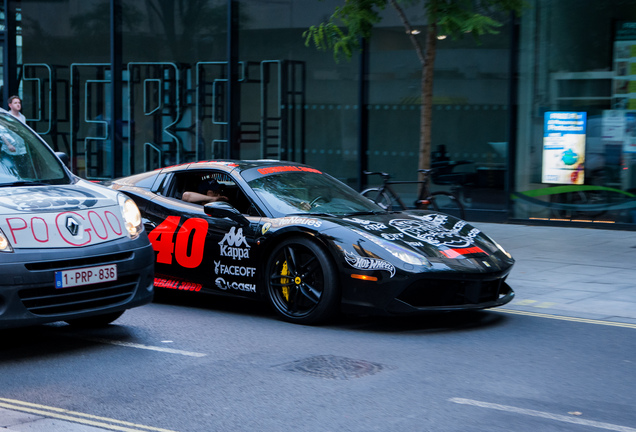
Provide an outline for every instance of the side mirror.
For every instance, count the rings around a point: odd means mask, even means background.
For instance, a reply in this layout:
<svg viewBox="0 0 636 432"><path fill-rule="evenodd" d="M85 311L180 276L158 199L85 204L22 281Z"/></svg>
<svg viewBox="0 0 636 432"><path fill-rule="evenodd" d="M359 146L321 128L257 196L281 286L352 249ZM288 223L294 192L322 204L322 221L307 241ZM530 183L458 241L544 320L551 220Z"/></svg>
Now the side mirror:
<svg viewBox="0 0 636 432"><path fill-rule="evenodd" d="M249 225L249 221L235 208L230 204L226 202L222 201L216 201L204 205L204 212L209 216L216 218L228 218L242 225Z"/></svg>
<svg viewBox="0 0 636 432"><path fill-rule="evenodd" d="M69 157L66 153L62 152L55 152L55 154L62 163L70 170L70 161Z"/></svg>

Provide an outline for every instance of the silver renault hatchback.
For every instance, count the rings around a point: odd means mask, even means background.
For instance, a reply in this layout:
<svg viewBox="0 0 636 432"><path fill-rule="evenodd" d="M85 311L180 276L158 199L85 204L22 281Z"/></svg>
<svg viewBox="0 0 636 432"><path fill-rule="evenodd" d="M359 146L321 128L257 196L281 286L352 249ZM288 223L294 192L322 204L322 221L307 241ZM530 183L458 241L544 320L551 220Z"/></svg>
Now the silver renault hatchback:
<svg viewBox="0 0 636 432"><path fill-rule="evenodd" d="M133 200L118 192L82 179L71 173L52 150L35 132L4 110L0 109L0 329L61 321L76 325L90 326L105 325L115 320L127 309L148 303L153 299L154 253L144 230L139 210Z"/></svg>

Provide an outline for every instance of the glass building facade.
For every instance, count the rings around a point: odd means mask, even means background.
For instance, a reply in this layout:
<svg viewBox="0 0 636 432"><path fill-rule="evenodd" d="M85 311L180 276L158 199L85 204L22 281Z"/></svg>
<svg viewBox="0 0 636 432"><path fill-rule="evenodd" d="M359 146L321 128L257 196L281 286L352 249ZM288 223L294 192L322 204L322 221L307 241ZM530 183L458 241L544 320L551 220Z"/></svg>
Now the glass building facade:
<svg viewBox="0 0 636 432"><path fill-rule="evenodd" d="M69 154L73 171L82 177L99 180L131 174L180 163L221 158L273 158L303 162L328 172L358 190L375 179L363 177L363 169L390 172L396 180L415 180L418 160L421 66L396 12L388 7L363 52L336 63L332 54L305 45L304 30L328 18L340 0L5 0L2 39L3 95L20 94L28 124L56 149ZM636 42L636 29L636 0L597 2L586 0L530 0L519 19L502 14L500 34L483 36L478 44L470 37L439 40L435 68L432 144L434 158L468 162L455 168L467 174L461 184L436 184L434 188L455 190L467 206L467 219L489 221L524 220L540 223L607 224L629 228L636 224L632 167L636 138L631 138L636 116L636 83L632 89L630 77L636 76ZM425 34L426 18L420 9L407 9L413 27ZM406 197L416 197L413 184L398 189Z"/></svg>

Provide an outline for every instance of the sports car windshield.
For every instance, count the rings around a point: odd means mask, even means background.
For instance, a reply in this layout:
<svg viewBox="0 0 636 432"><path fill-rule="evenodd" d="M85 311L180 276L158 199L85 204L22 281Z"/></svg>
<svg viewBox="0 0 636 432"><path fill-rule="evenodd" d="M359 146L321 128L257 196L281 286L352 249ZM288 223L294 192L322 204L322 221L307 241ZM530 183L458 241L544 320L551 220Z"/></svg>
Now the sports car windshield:
<svg viewBox="0 0 636 432"><path fill-rule="evenodd" d="M17 119L7 114L0 114L0 187L40 184L61 184L70 182L69 178L60 161L50 149L36 135Z"/></svg>
<svg viewBox="0 0 636 432"><path fill-rule="evenodd" d="M320 214L335 215L381 213L386 211L341 182L327 175L308 172L288 172L256 178L250 181L249 185L271 212L278 216L293 214Z"/></svg>

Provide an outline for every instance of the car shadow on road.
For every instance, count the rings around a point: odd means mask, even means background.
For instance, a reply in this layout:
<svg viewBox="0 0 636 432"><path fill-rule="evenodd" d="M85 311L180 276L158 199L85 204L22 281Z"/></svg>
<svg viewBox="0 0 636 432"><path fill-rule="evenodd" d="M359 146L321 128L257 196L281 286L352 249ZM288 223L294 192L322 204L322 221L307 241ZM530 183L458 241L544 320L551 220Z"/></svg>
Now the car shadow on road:
<svg viewBox="0 0 636 432"><path fill-rule="evenodd" d="M391 333L436 333L466 331L476 331L504 324L508 317L503 314L495 313L491 311L481 310L477 311L434 312L411 316L392 316L388 317L358 316L341 316L332 324L338 327L357 331Z"/></svg>

